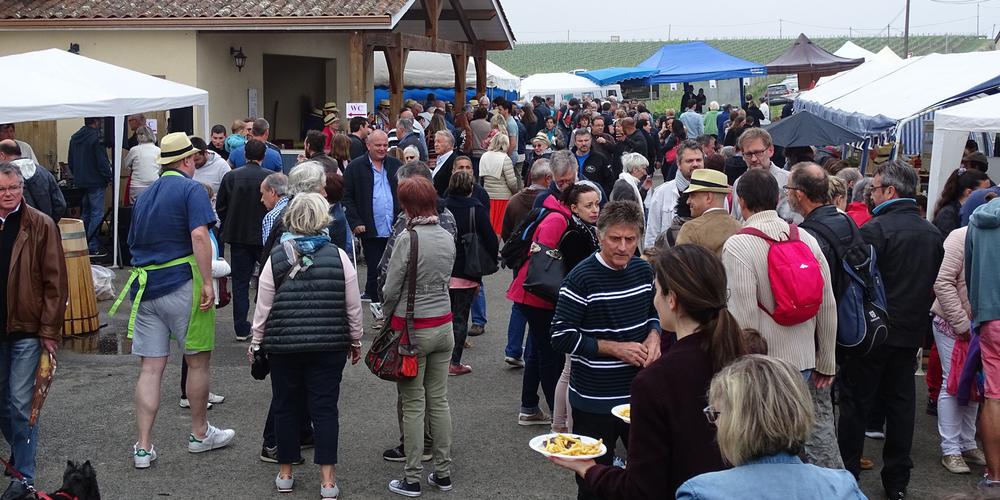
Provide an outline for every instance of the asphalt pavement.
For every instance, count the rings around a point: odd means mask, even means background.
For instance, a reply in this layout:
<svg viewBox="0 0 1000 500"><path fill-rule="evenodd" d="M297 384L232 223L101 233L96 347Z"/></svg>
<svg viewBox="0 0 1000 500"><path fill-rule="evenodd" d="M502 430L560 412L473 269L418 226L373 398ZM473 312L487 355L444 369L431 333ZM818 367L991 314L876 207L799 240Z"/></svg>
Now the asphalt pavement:
<svg viewBox="0 0 1000 500"><path fill-rule="evenodd" d="M231 307L218 310L217 342L212 361L212 391L227 397L225 402L208 411L211 424L236 429L236 438L228 448L195 455L185 451L190 423L187 410L178 407L180 360L175 353L165 375L153 442L159 456L150 469L134 470L130 456L135 438L133 392L138 373L138 359L128 354L81 353L65 348L60 354L56 378L42 413L39 442L37 484L48 492L59 487L66 460L90 460L97 470L103 499L179 498L184 499L231 498L318 498L319 468L311 463L312 450L304 451L307 463L296 467L296 488L292 494L277 494L273 481L278 466L258 461L262 431L270 396L270 381L252 380L245 354L247 344L233 341ZM424 497L462 499L572 499L577 491L571 473L548 462L526 445L531 437L549 431L546 426L521 427L516 424L522 373L502 361L510 303L504 297L510 274L503 272L487 278L489 321L486 334L472 339L473 347L465 351L464 361L473 367L472 374L449 378L449 399L453 420L453 492L443 493L424 487ZM398 444L394 384L377 379L361 364L346 367L340 389L340 438L337 477L344 499L400 498L386 490L388 480L402 476L403 464L383 461L381 451ZM973 474L961 476L948 473L941 467L935 419L924 414L925 387L923 377L917 376L918 409L913 450L914 465L909 498L938 499L953 493L974 491L983 467L973 466ZM72 341L77 350L128 351L121 339L127 319L126 308L110 321L105 315L112 302L99 302L104 327L99 338ZM881 442L867 440L866 455L876 460L876 470L863 473L862 488L870 498L883 498L877 471L881 461ZM366 344L371 340L370 315L365 310ZM116 283L120 287L126 273L119 271Z"/></svg>

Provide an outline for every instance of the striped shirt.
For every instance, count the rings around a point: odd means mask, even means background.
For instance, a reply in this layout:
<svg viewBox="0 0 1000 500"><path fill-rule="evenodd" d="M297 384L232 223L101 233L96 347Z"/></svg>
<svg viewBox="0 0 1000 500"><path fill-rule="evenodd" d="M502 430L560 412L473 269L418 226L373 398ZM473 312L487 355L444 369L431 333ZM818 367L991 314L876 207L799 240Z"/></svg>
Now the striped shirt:
<svg viewBox="0 0 1000 500"><path fill-rule="evenodd" d="M624 270L612 270L597 253L582 261L566 276L559 294L552 326L553 349L571 354L570 402L574 408L591 413L608 413L612 407L629 402L631 383L640 369L619 359L598 353L598 339L622 342L643 342L652 330L660 330L658 316L653 306L653 272L650 264L634 256Z"/></svg>

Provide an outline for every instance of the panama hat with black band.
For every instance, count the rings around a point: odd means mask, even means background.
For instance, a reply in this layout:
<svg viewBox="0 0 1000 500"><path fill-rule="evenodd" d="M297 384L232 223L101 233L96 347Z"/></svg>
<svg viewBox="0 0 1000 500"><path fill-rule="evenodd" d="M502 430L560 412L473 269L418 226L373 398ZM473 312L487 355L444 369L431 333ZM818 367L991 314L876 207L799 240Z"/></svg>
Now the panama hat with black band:
<svg viewBox="0 0 1000 500"><path fill-rule="evenodd" d="M194 154L199 153L198 149L194 148L188 136L183 132L169 133L160 140L160 154L156 162L161 165L168 165L184 159Z"/></svg>
<svg viewBox="0 0 1000 500"><path fill-rule="evenodd" d="M692 176L689 187L683 193L708 192L727 194L731 191L727 183L727 177L724 173L711 169L697 169L692 172Z"/></svg>

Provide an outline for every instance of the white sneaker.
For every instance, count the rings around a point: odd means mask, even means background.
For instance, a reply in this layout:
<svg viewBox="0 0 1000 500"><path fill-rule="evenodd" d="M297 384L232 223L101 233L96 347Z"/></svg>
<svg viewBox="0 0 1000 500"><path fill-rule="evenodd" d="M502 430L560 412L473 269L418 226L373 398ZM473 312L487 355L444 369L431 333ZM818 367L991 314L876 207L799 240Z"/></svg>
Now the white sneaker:
<svg viewBox="0 0 1000 500"><path fill-rule="evenodd" d="M865 436L870 439L879 440L884 440L885 438L885 433L881 431L866 431Z"/></svg>
<svg viewBox="0 0 1000 500"><path fill-rule="evenodd" d="M157 457L154 447L151 444L149 450L142 449L138 447L138 441L133 448L133 456L135 469L144 469L150 467L152 461L154 461Z"/></svg>
<svg viewBox="0 0 1000 500"><path fill-rule="evenodd" d="M210 392L208 397L208 401L210 405L215 404L221 404L225 401L225 397L220 395L215 394Z"/></svg>
<svg viewBox="0 0 1000 500"><path fill-rule="evenodd" d="M190 408L190 401L186 398L181 398L179 402L179 406L186 409ZM212 395L210 392L209 400L206 409L211 409L213 405L212 399Z"/></svg>
<svg viewBox="0 0 1000 500"><path fill-rule="evenodd" d="M194 434L189 434L188 451L192 453L200 453L224 447L230 443L235 435L235 431L231 429L219 429L209 424L205 438L198 440Z"/></svg>

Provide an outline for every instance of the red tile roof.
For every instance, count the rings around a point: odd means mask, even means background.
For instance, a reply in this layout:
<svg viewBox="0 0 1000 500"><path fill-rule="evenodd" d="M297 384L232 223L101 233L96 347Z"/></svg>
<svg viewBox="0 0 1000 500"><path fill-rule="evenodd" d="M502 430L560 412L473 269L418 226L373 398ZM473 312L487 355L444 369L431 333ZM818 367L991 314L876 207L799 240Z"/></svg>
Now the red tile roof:
<svg viewBox="0 0 1000 500"><path fill-rule="evenodd" d="M307 17L377 16L394 16L409 2L404 0L130 0L126 2L110 0L0 0L0 20L51 20L116 19L128 20L194 18L206 19L217 18L284 18Z"/></svg>

